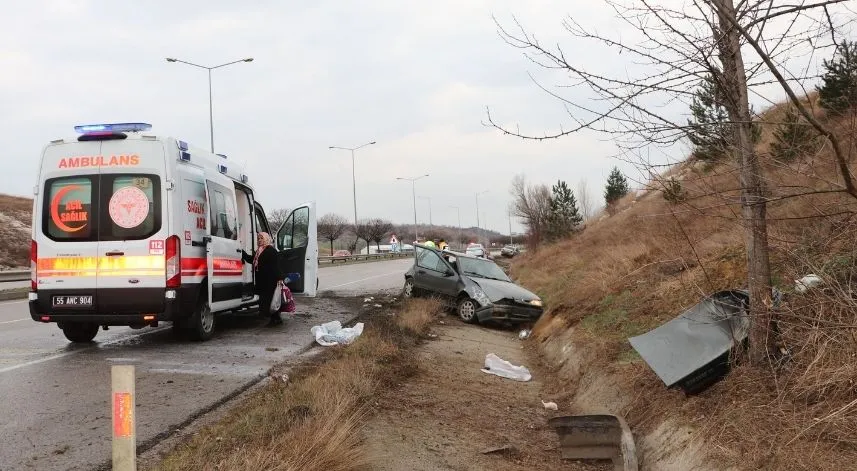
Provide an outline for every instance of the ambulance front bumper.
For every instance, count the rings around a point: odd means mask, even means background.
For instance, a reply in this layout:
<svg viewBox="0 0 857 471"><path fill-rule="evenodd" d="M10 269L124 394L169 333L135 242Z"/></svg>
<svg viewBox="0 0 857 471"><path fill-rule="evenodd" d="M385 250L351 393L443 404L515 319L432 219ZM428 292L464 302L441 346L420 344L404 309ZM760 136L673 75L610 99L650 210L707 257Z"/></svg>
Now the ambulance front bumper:
<svg viewBox="0 0 857 471"><path fill-rule="evenodd" d="M154 323L160 321L172 321L185 319L191 315L193 302L190 302L191 309L187 309L188 299L197 299L184 289L139 288L137 289L68 290L43 290L29 293L29 308L31 317L34 321L50 323L83 322L109 326L128 326ZM69 305L68 301L76 301Z"/></svg>

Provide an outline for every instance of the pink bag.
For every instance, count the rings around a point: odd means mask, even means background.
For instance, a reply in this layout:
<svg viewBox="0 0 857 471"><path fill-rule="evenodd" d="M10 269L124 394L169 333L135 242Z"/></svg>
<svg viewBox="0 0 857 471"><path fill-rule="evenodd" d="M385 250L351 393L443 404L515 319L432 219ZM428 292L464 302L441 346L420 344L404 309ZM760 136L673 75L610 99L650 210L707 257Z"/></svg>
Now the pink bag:
<svg viewBox="0 0 857 471"><path fill-rule="evenodd" d="M296 304L293 296L290 290L285 283L281 282L279 284L281 295L282 302L279 311L281 313L292 313L296 311Z"/></svg>

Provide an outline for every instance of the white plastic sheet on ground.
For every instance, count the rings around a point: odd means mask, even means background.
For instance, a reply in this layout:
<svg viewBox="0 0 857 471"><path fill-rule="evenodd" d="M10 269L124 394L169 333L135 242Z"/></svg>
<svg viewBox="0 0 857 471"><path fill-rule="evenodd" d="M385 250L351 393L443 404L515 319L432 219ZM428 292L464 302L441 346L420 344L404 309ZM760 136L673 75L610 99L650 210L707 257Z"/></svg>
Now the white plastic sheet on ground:
<svg viewBox="0 0 857 471"><path fill-rule="evenodd" d="M531 375L528 369L523 366L516 366L492 353L486 354L485 367L481 370L482 372L495 375L509 379L525 382L531 380Z"/></svg>
<svg viewBox="0 0 857 471"><path fill-rule="evenodd" d="M351 343L362 334L364 323L358 323L353 327L347 328L343 328L339 321L332 321L321 325L313 326L311 332L315 337L316 341L321 345L325 346L346 345Z"/></svg>

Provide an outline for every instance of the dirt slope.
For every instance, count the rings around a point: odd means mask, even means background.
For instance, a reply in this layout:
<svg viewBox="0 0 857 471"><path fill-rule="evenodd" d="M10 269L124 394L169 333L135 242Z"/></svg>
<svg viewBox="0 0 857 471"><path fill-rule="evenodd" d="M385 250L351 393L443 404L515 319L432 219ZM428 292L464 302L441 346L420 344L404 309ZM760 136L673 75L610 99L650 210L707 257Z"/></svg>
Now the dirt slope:
<svg viewBox="0 0 857 471"><path fill-rule="evenodd" d="M783 362L776 370L741 366L724 381L694 399L666 389L626 341L669 320L714 291L746 287L746 265L738 193L740 187L735 165L728 161L716 165L685 163L670 171L681 183L683 198L678 204L667 201L656 180L647 191L624 198L615 215L602 217L572 239L526 255L513 263L512 276L544 297L550 310L534 328L534 340L564 379L570 399L579 404L626 415L640 437L640 450L653 450L642 461L647 469L726 469L847 469L857 460L857 392L855 388L857 345L853 336L857 322L852 280L857 280L857 200L835 190L841 182L828 146L819 145L816 151L790 162L775 161L768 152L774 125L782 119L783 107L776 107L762 115L762 137L757 149L762 159L770 200L768 207L773 283L786 295L780 308ZM671 468L667 464L672 458L657 448L676 437L664 431L680 431L709 451L695 454ZM855 149L855 134L852 121L830 119L819 112L818 116L838 132L844 148ZM821 274L826 288L806 295L795 294L794 281L809 273ZM795 194L819 191L823 192L794 198Z"/></svg>
<svg viewBox="0 0 857 471"><path fill-rule="evenodd" d="M31 235L31 223L32 203L31 199L0 194L0 242L0 269L19 268L29 267L29 255Z"/></svg>

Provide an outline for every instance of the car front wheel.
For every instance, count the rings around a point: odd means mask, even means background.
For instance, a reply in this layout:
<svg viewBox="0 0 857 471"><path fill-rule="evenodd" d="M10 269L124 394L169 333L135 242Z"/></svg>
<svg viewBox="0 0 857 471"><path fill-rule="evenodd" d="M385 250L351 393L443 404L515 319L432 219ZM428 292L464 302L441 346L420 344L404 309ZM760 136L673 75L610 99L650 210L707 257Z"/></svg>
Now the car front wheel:
<svg viewBox="0 0 857 471"><path fill-rule="evenodd" d="M476 309L477 305L476 302L468 297L462 297L457 304L457 314L461 320L467 323L477 323Z"/></svg>
<svg viewBox="0 0 857 471"><path fill-rule="evenodd" d="M408 299L416 297L416 292L412 278L407 278L404 284L403 289L403 297Z"/></svg>

